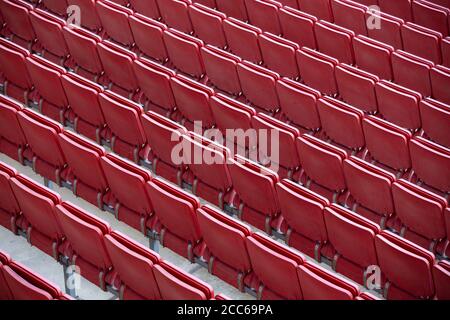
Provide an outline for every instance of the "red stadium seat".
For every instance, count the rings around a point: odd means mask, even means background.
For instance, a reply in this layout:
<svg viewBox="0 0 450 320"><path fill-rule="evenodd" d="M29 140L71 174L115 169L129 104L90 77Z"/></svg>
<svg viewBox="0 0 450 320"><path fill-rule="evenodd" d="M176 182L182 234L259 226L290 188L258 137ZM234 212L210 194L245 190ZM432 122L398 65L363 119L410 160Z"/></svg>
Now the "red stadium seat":
<svg viewBox="0 0 450 320"><path fill-rule="evenodd" d="M224 12L227 16L235 18L244 21L248 20L247 12L245 4L245 0L237 0L233 1L225 0L216 0L217 8L219 11Z"/></svg>
<svg viewBox="0 0 450 320"><path fill-rule="evenodd" d="M276 86L282 114L286 117L291 125L295 125L310 130L316 131L320 129L321 125L319 115L317 109L317 101L321 96L320 92L317 91L295 81L284 78L277 82Z"/></svg>
<svg viewBox="0 0 450 320"><path fill-rule="evenodd" d="M322 255L329 258L333 257L328 243L328 236L323 213L324 208L329 205L329 201L317 194L289 180L284 180L277 184L276 188L282 216L287 224L286 243L320 262Z"/></svg>
<svg viewBox="0 0 450 320"><path fill-rule="evenodd" d="M276 113L280 108L275 86L276 82L279 78L279 74L248 62L244 61L238 64L237 69L243 93L245 97L253 106L270 113Z"/></svg>
<svg viewBox="0 0 450 320"><path fill-rule="evenodd" d="M332 0L331 2L334 19L334 23L340 26L348 29L353 31L357 35L367 35L367 21L365 16L367 7L358 3L354 1L344 0Z"/></svg>
<svg viewBox="0 0 450 320"><path fill-rule="evenodd" d="M202 244L201 234L195 210L200 207L200 203L197 198L180 189L166 183L159 179L155 178L146 185L146 189L149 197L153 205L155 215L158 221L158 225L155 230L159 233L159 240L161 245L188 259L189 261L194 262L195 257Z"/></svg>
<svg viewBox="0 0 450 320"><path fill-rule="evenodd" d="M157 2L161 15L163 22L171 28L173 28L185 33L191 33L193 30L192 24L189 15L189 5L191 4L191 0L168 0L170 1L162 0L157 0Z"/></svg>
<svg viewBox="0 0 450 320"><path fill-rule="evenodd" d="M31 180L22 176L17 176L10 179L11 187L18 202L22 213L21 221L18 221L20 228L26 232L28 242L57 260L59 255L58 250L58 246L62 243L63 233L58 223L56 216L56 207L61 201L60 196L49 189L35 183Z"/></svg>
<svg viewBox="0 0 450 320"><path fill-rule="evenodd" d="M342 64L336 67L335 72L339 94L342 100L359 109L372 114L377 112L377 102L375 90L375 86L379 79L377 76L351 66L344 64Z"/></svg>
<svg viewBox="0 0 450 320"><path fill-rule="evenodd" d="M191 76L199 79L202 78L205 72L203 63L200 54L200 50L203 45L202 41L194 37L182 33L174 29L170 29L165 31L164 32L164 40L170 60L177 69Z"/></svg>
<svg viewBox="0 0 450 320"><path fill-rule="evenodd" d="M326 95L335 95L337 92L337 85L334 71L339 62L338 60L330 57L308 48L303 47L302 49L297 51L297 62L299 69L301 78L306 85Z"/></svg>
<svg viewBox="0 0 450 320"><path fill-rule="evenodd" d="M9 300L13 299L13 297L6 281L3 275L3 268L8 265L11 261L10 257L4 253L0 251L0 300Z"/></svg>
<svg viewBox="0 0 450 320"><path fill-rule="evenodd" d="M302 300L302 293L297 273L297 269L304 261L303 257L269 238L258 234L246 238L246 243L251 262L252 268L260 283L259 288L255 288L257 292L257 298L260 300Z"/></svg>
<svg viewBox="0 0 450 320"><path fill-rule="evenodd" d="M232 54L209 45L205 47L201 48L202 59L205 66L206 74L208 76L208 80L217 88L226 92L237 96L242 91L237 71L237 64L242 61L240 58Z"/></svg>
<svg viewBox="0 0 450 320"><path fill-rule="evenodd" d="M449 35L448 18L450 14L450 8L437 5L428 1L416 0L412 2L412 11L415 23L434 30L439 32L445 37Z"/></svg>
<svg viewBox="0 0 450 320"><path fill-rule="evenodd" d="M157 2L157 0L130 0L130 4L133 10L144 16L148 17L152 19L157 19L161 16Z"/></svg>
<svg viewBox="0 0 450 320"><path fill-rule="evenodd" d="M361 35L353 38L353 46L355 54L355 62L358 67L377 76L382 79L391 80L392 76L391 55L393 51L393 47Z"/></svg>
<svg viewBox="0 0 450 320"><path fill-rule="evenodd" d="M0 195L0 225L10 230L16 234L17 232L17 227L16 222L20 212L20 208L14 195L10 185L10 179L14 177L18 174L16 170L0 162L0 185L2 192ZM0 259L0 264L2 262ZM1 292L0 297L1 299Z"/></svg>
<svg viewBox="0 0 450 320"><path fill-rule="evenodd" d="M391 191L391 186L395 179L395 175L374 166L353 156L344 161L344 174L350 194L354 201L353 210L368 219L380 225L383 230L387 224L387 220L394 214L394 208Z"/></svg>
<svg viewBox="0 0 450 320"><path fill-rule="evenodd" d="M446 232L444 216L444 210L447 204L444 198L442 198L422 188L404 180L399 180L393 184L392 188L393 198L396 210L396 214L401 221L403 225L400 235L424 248L433 252L437 251L439 242L446 238Z"/></svg>
<svg viewBox="0 0 450 320"><path fill-rule="evenodd" d="M369 267L378 265L377 257L375 247L375 236L380 233L380 229L378 225L349 210L337 205L333 205L330 207L325 208L324 215L330 243L335 248L336 252L333 258L333 269L337 272L344 275L363 286L367 286L367 276Z"/></svg>
<svg viewBox="0 0 450 320"><path fill-rule="evenodd" d="M441 144L445 147L450 148L450 107L433 99L428 98L420 101L420 110L422 122L422 128L427 136L437 143Z"/></svg>
<svg viewBox="0 0 450 320"><path fill-rule="evenodd" d="M379 28L368 28L368 36L373 39L391 46L395 49L402 49L403 47L401 32L401 26L403 25L404 21L396 16L392 16L385 13L385 11L374 14L369 10L366 14L366 19L379 19L379 24L383 27ZM391 3L397 3L401 1L394 1L386 0Z"/></svg>
<svg viewBox="0 0 450 320"><path fill-rule="evenodd" d="M281 29L278 16L278 11L281 7L281 4L279 2L271 0L245 0L249 22L253 25L259 28L265 32L268 32L274 35L281 35Z"/></svg>
<svg viewBox="0 0 450 320"><path fill-rule="evenodd" d="M375 242L379 265L386 278L383 295L385 299L392 300L431 299L434 294L433 278L431 273L435 258L433 254L421 248L406 240L387 232L384 232L376 236Z"/></svg>
<svg viewBox="0 0 450 320"><path fill-rule="evenodd" d="M82 276L98 286L103 290L106 291L107 282L106 278L112 266L110 258L107 252L104 240L104 236L108 235L112 231L107 223L71 204L67 203L56 206L57 216L58 221L65 236L70 244L72 250L71 262L79 268Z"/></svg>
<svg viewBox="0 0 450 320"><path fill-rule="evenodd" d="M246 237L250 236L251 232L249 228L243 224L221 213L209 206L204 206L197 210L198 221L208 252L208 271L213 274L242 291L244 291L246 278L251 276L251 266L249 257L246 246Z"/></svg>
<svg viewBox="0 0 450 320"><path fill-rule="evenodd" d="M410 150L413 169L419 180L423 181L424 183L445 193L450 192L450 151L446 148L432 142L421 137L416 137L410 141Z"/></svg>
<svg viewBox="0 0 450 320"><path fill-rule="evenodd" d="M342 27L336 25L325 21L321 21L315 24L315 31L317 43L319 51L327 55L329 55L337 59L340 63L353 64L354 62L354 54L352 44L352 39L355 35L355 33Z"/></svg>
<svg viewBox="0 0 450 320"><path fill-rule="evenodd" d="M154 265L160 262L160 258L157 254L125 236L117 232L113 232L105 237L105 245L115 271L120 278L119 295L119 300L155 300L160 299L160 293L153 273Z"/></svg>
<svg viewBox="0 0 450 320"><path fill-rule="evenodd" d="M226 47L227 44L222 24L227 17L225 14L212 9L198 3L195 3L189 7L189 15L193 26L194 32L205 44L210 44L210 45L222 48Z"/></svg>
<svg viewBox="0 0 450 320"><path fill-rule="evenodd" d="M108 187L105 176L100 164L100 158L105 155L104 149L95 145L84 139L67 131L59 134L59 142L63 153L73 176L72 185L72 190L74 194L88 201L99 208L103 209L103 196L106 194Z"/></svg>
<svg viewBox="0 0 450 320"><path fill-rule="evenodd" d="M314 31L314 25L317 21L317 18L301 11L296 10L289 7L283 7L279 10L278 14L283 35L283 37L297 44L302 47L305 46L312 49L316 49L316 41Z"/></svg>
<svg viewBox="0 0 450 320"><path fill-rule="evenodd" d="M413 1L411 0L399 0L395 1L385 0L378 0L379 5L382 12L385 12L393 16L398 17L403 20L406 21L412 21L412 12L411 5Z"/></svg>
<svg viewBox="0 0 450 320"><path fill-rule="evenodd" d="M113 210L117 219L124 222L143 233L146 233L146 224L153 211L151 203L145 190L145 184L151 177L149 173L138 167L115 156L109 155L101 158L101 164L107 180L112 196L110 203L105 203Z"/></svg>
<svg viewBox="0 0 450 320"><path fill-rule="evenodd" d="M26 67L25 59L29 56L29 52L21 47L4 39L0 39L0 85L3 89L3 93L23 103L27 104L28 100L28 94L32 87L32 83Z"/></svg>
<svg viewBox="0 0 450 320"><path fill-rule="evenodd" d="M448 68L438 65L431 69L430 73L432 90L432 97L437 100L441 101L450 106L450 93L448 89L450 86L450 68Z"/></svg>
<svg viewBox="0 0 450 320"><path fill-rule="evenodd" d="M450 37L449 37L442 39L441 43L442 51L443 65L447 67L450 67Z"/></svg>
<svg viewBox="0 0 450 320"><path fill-rule="evenodd" d="M277 174L237 155L234 159L230 159L229 169L231 176L234 188L239 198L239 218L262 230L265 230L269 235L271 232L271 225L273 221L277 216L279 212L279 205L276 196L275 185L279 180Z"/></svg>
<svg viewBox="0 0 450 320"><path fill-rule="evenodd" d="M14 101L11 99L4 96L0 96L0 151L4 154L8 155L11 158L23 164L24 162L24 152L26 148L27 142L17 117L18 113L24 108L19 103Z"/></svg>
<svg viewBox="0 0 450 320"><path fill-rule="evenodd" d="M233 18L229 18L224 21L223 26L227 41L229 49L232 53L236 55L245 60L255 63L260 63L262 59L262 55L259 46L258 40L258 36L262 33L261 29Z"/></svg>
<svg viewBox="0 0 450 320"><path fill-rule="evenodd" d="M67 0L67 3L69 6L74 5L78 6L83 14L83 18L79 20L82 27L89 29L91 31L96 32L100 30L102 26L100 19L95 8L96 2L95 0Z"/></svg>
<svg viewBox="0 0 450 320"><path fill-rule="evenodd" d="M45 8L54 13L60 16L65 17L67 13L67 9L68 5L67 0L43 0L42 3Z"/></svg>
<svg viewBox="0 0 450 320"><path fill-rule="evenodd" d="M133 15L133 11L111 1L106 0L96 1L96 9L102 24L103 30L105 34L105 38L130 48L134 45L134 40L129 21L129 17Z"/></svg>
<svg viewBox="0 0 450 320"><path fill-rule="evenodd" d="M264 33L259 35L259 43L261 50L264 64L267 68L276 72L282 76L294 79L299 78L299 73L295 56L296 52L299 48L297 44L283 38L266 33Z"/></svg>
<svg viewBox="0 0 450 320"><path fill-rule="evenodd" d="M31 50L32 45L35 40L36 36L29 17L29 12L34 10L32 5L20 0L5 0L0 4L0 8L3 17L6 23L5 30L7 32L7 36L13 40L16 43L21 46L30 50Z"/></svg>
<svg viewBox="0 0 450 320"><path fill-rule="evenodd" d="M331 0L298 0L299 8L300 10L318 18L320 20L324 20L332 22L333 20L333 14L331 6Z"/></svg>
<svg viewBox="0 0 450 320"><path fill-rule="evenodd" d="M450 290L449 292L450 284L450 263L444 260L433 266L433 275L436 291L436 298L439 300L450 300Z"/></svg>
<svg viewBox="0 0 450 320"><path fill-rule="evenodd" d="M134 15L129 17L129 21L130 25L136 45L140 52L149 57L157 60L163 62L167 61L168 57L163 38L163 32L168 29L163 23L150 19L142 15L135 13ZM147 41L150 37L153 41Z"/></svg>
<svg viewBox="0 0 450 320"><path fill-rule="evenodd" d="M442 39L442 36L439 32L408 22L401 27L402 36L403 42L403 47L405 51L431 61L436 64L440 64L442 60L441 55L440 43Z"/></svg>

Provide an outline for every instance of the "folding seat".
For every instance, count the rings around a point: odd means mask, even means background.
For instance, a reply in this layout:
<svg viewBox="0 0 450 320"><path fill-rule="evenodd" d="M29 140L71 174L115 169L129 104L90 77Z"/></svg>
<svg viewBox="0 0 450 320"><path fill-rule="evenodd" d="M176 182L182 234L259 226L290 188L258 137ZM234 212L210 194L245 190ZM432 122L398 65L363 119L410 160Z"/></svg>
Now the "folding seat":
<svg viewBox="0 0 450 320"><path fill-rule="evenodd" d="M223 21L223 27L226 37L228 45L228 49L234 54L238 56L242 59L255 63L260 63L262 59L262 55L259 46L258 40L258 36L262 33L261 29L233 18L229 18Z"/></svg>
<svg viewBox="0 0 450 320"><path fill-rule="evenodd" d="M295 253L290 249L267 237L259 234L254 234L246 239L246 243L253 271L259 280L260 283L258 288L255 288L258 300L302 300L302 294L297 272L298 267L304 263L304 259L302 255Z"/></svg>
<svg viewBox="0 0 450 320"><path fill-rule="evenodd" d="M365 117L362 122L367 150L370 155L370 158L387 167L386 170L393 169L395 174L396 172L398 177L404 172L408 171L411 167L411 161L409 153L409 141L412 137L412 134L407 130L399 127L389 122L373 116Z"/></svg>
<svg viewBox="0 0 450 320"><path fill-rule="evenodd" d="M66 73L65 69L39 57L34 55L26 58L26 63L27 69L35 89L29 97L31 103L35 105L41 113L49 117L54 120L64 123L65 121L65 114L68 104L67 98L61 83L61 76Z"/></svg>
<svg viewBox="0 0 450 320"><path fill-rule="evenodd" d="M173 162L172 152L182 141L182 135L186 133L186 129L180 125L170 120L151 111L142 115L141 118L142 127L144 131L149 149L149 156L147 160L151 161L153 172L174 183L181 185L181 178L184 167L181 156L177 163Z"/></svg>
<svg viewBox="0 0 450 320"><path fill-rule="evenodd" d="M168 56L163 39L163 32L168 29L163 23L150 19L142 15L136 13L129 17L129 23L135 40L136 46L142 54L159 61L164 62L168 60ZM148 40L152 38L152 42Z"/></svg>
<svg viewBox="0 0 450 320"><path fill-rule="evenodd" d="M49 11L58 15L64 18L67 14L67 10L68 4L66 0L42 0L42 4L44 8L48 9Z"/></svg>
<svg viewBox="0 0 450 320"><path fill-rule="evenodd" d="M448 22L448 18L450 14L450 8L437 5L428 1L416 0L412 2L412 11L414 19L414 23L418 24L430 29L437 31L441 33L443 37L450 35L449 30Z"/></svg>
<svg viewBox="0 0 450 320"><path fill-rule="evenodd" d="M168 53L170 61L178 70L196 78L201 79L205 72L204 66L200 54L200 50L203 46L203 42L196 38L182 33L174 29L170 29L165 31L164 32L163 37Z"/></svg>
<svg viewBox="0 0 450 320"><path fill-rule="evenodd" d="M281 4L279 2L271 0L245 0L249 21L253 25L259 28L264 32L268 32L274 35L281 35L281 29L278 16L278 11L281 7Z"/></svg>
<svg viewBox="0 0 450 320"><path fill-rule="evenodd" d="M164 261L161 261L161 263L154 266L154 273L161 295L161 300L208 300L213 299L214 295L213 288L208 284L195 278L189 274L183 271L175 266Z"/></svg>
<svg viewBox="0 0 450 320"><path fill-rule="evenodd" d="M28 51L17 45L4 39L0 39L0 77L1 81L0 86L1 91L6 95L26 104L28 99L28 94L32 87L31 79L26 68L25 60L29 53Z"/></svg>
<svg viewBox="0 0 450 320"><path fill-rule="evenodd" d="M153 211L151 203L145 190L145 184L151 177L149 173L142 169L130 163L115 156L109 154L101 158L101 165L106 177L107 183L112 194L112 200L105 204L114 210L114 214L118 220L122 221L143 233L146 233L146 223L151 216Z"/></svg>
<svg viewBox="0 0 450 320"><path fill-rule="evenodd" d="M18 172L14 169L10 167L5 164L0 162L0 185L2 192L0 196L0 225L10 230L16 234L17 232L17 227L16 222L20 212L20 208L14 195L10 185L10 179L18 175Z"/></svg>
<svg viewBox="0 0 450 320"><path fill-rule="evenodd" d="M448 38L443 38L441 42L442 51L443 65L447 67L450 67L450 37L446 37Z"/></svg>
<svg viewBox="0 0 450 320"><path fill-rule="evenodd" d="M258 134L258 150L259 162L264 164L266 166L270 165L273 170L277 172L280 178L292 178L298 174L300 164L298 155L296 151L295 140L300 134L299 130L296 128L262 113L259 113L252 117L252 126ZM262 140L263 134L267 141Z"/></svg>
<svg viewBox="0 0 450 320"><path fill-rule="evenodd" d="M160 258L158 254L152 251L135 241L116 231L114 231L104 237L104 242L114 270L120 279L119 290L119 300L159 300L161 297L154 275L154 266L160 262Z"/></svg>
<svg viewBox="0 0 450 320"><path fill-rule="evenodd" d="M70 244L71 254L68 258L70 259L71 263L79 268L82 276L105 291L107 284L110 280L108 275L112 268L112 263L106 249L104 237L111 232L110 226L104 221L69 203L64 203L56 206L57 218L63 232L67 240Z"/></svg>
<svg viewBox="0 0 450 320"><path fill-rule="evenodd" d="M18 176L10 178L10 184L19 205L22 214L18 222L19 228L26 232L28 242L57 260L59 255L58 248L62 244L63 234L56 217L56 210L55 206L61 203L60 196L49 189L37 184L30 179L23 176Z"/></svg>
<svg viewBox="0 0 450 320"><path fill-rule="evenodd" d="M287 123L292 125L301 127L300 131L302 134L305 129L313 131L318 131L321 127L320 120L317 109L317 100L321 97L321 93L307 86L286 78L277 81L276 86L281 108L282 115L287 118Z"/></svg>
<svg viewBox="0 0 450 320"><path fill-rule="evenodd" d="M278 200L280 204L281 214L287 227L286 236L286 243L291 246L320 262L323 255L331 260L333 254L333 250L328 244L328 237L323 214L324 208L329 205L329 201L325 198L289 180L286 179L276 184Z"/></svg>
<svg viewBox="0 0 450 320"><path fill-rule="evenodd" d="M435 259L433 254L408 241L388 232L383 232L375 237L375 243L379 265L386 279L386 284L384 285L383 298L390 300L431 299L434 294L434 290L432 274L432 269Z"/></svg>
<svg viewBox="0 0 450 320"><path fill-rule="evenodd" d="M309 189L320 194L333 202L338 202L340 197L346 191L346 184L343 171L343 161L348 157L345 151L322 141L309 135L304 135L296 139L297 151L300 159L301 171L299 182L304 185Z"/></svg>
<svg viewBox="0 0 450 320"><path fill-rule="evenodd" d="M108 0L96 1L96 9L102 25L105 39L116 42L129 48L133 47L135 43L129 22L129 17L133 15L133 11L120 5Z"/></svg>
<svg viewBox="0 0 450 320"><path fill-rule="evenodd" d="M399 18L405 21L412 21L413 19L411 6L413 1L411 0L399 0L395 1L385 0L378 0L378 3L382 12L386 12L386 13Z"/></svg>
<svg viewBox="0 0 450 320"><path fill-rule="evenodd" d="M163 22L171 28L177 29L181 32L190 34L193 30L192 24L189 15L189 5L193 2L190 0L157 0L157 2L161 16Z"/></svg>
<svg viewBox="0 0 450 320"><path fill-rule="evenodd" d="M194 262L195 257L199 255L199 251L202 245L202 238L195 210L200 207L199 199L195 197L183 190L168 184L157 178L153 178L146 186L147 193L152 202L157 222L153 230L159 234L159 241L161 245L168 248L192 262Z"/></svg>
<svg viewBox="0 0 450 320"><path fill-rule="evenodd" d="M450 300L450 263L444 260L434 265L433 270L433 275L436 293L436 298L439 300Z"/></svg>
<svg viewBox="0 0 450 320"><path fill-rule="evenodd" d="M133 61L137 59L137 55L108 41L101 42L103 43L98 43L97 48L99 56L103 65L106 78L108 85L107 83L107 88L130 99L136 98L134 96L139 89L133 69Z"/></svg>
<svg viewBox="0 0 450 320"><path fill-rule="evenodd" d="M298 0L299 9L304 12L316 17L320 20L324 20L332 22L333 20L333 14L330 0Z"/></svg>
<svg viewBox="0 0 450 320"><path fill-rule="evenodd" d="M364 36L360 35L353 38L353 47L355 55L355 60L356 66L365 71L372 73L382 79L392 80L392 76L391 55L394 50L392 46L380 42Z"/></svg>
<svg viewBox="0 0 450 320"><path fill-rule="evenodd" d="M450 3L449 0L431 0L428 2L431 2L435 4L440 5L440 6L449 8L450 7Z"/></svg>
<svg viewBox="0 0 450 320"><path fill-rule="evenodd" d="M183 162L189 169L183 180L192 186L192 193L197 196L217 206L223 210L224 204L229 202L229 197L232 190L232 185L229 170L228 172L227 162L231 151L219 144L195 134L193 133L183 136ZM200 163L196 160L201 157Z"/></svg>
<svg viewBox="0 0 450 320"><path fill-rule="evenodd" d="M54 16L40 9L31 10L29 17L37 38L37 44L33 50L42 49L41 54L42 56L51 61L60 65L64 63L69 54L69 51L63 36L62 30L66 23L63 19Z"/></svg>
<svg viewBox="0 0 450 320"><path fill-rule="evenodd" d="M276 82L280 78L278 74L263 67L244 61L238 64L237 69L242 89L243 94L248 101L254 106L265 111L273 114L277 112L280 108L275 86Z"/></svg>
<svg viewBox="0 0 450 320"><path fill-rule="evenodd" d="M413 170L418 179L428 185L447 194L450 192L450 150L437 144L425 139L421 137L416 137L410 141L410 150Z"/></svg>
<svg viewBox="0 0 450 320"><path fill-rule="evenodd" d="M392 198L391 187L395 179L394 175L369 163L352 156L348 159L344 160L344 176L353 202L352 206L347 200L345 205L352 207L352 211L354 211L368 219L378 224L384 229L391 221L388 221L394 213L394 207Z"/></svg>
<svg viewBox="0 0 450 320"><path fill-rule="evenodd" d="M436 65L435 67L431 69L430 74L432 90L432 96L435 100L439 100L448 105L450 105L450 93L448 89L450 86L450 69L440 65Z"/></svg>
<svg viewBox="0 0 450 320"><path fill-rule="evenodd" d="M105 134L105 121L98 99L98 95L104 91L102 87L81 77L71 73L61 76L61 81L68 100L73 119L73 127L75 131L95 141L100 144Z"/></svg>
<svg viewBox="0 0 450 320"><path fill-rule="evenodd" d="M396 16L389 15L384 12L380 12L374 13L369 10L366 14L366 19L379 19L379 24L383 27L379 28L368 28L368 36L373 39L391 46L395 49L402 49L403 47L401 32L401 26L403 25L404 21ZM391 3L397 3L401 1L394 1L386 0ZM381 4L382 0L379 0Z"/></svg>
<svg viewBox="0 0 450 320"><path fill-rule="evenodd" d="M250 146L251 142L249 137L247 141L246 134L252 135L252 126L251 119L257 113L254 109L248 106L221 94L218 94L213 97L210 100L211 109L215 120L216 126L225 138L224 144L226 145L228 149L232 151L232 154L238 154L242 156L246 156L246 151ZM238 134L242 131L242 135Z"/></svg>
<svg viewBox="0 0 450 320"><path fill-rule="evenodd" d="M59 144L57 135L63 131L63 129L61 125L49 119L43 117L29 110L23 110L17 114L20 125L26 138L27 143L32 153L32 164L33 170L44 177L61 185L61 181L64 180L67 173L66 166L66 160L62 152Z"/></svg>
<svg viewBox="0 0 450 320"><path fill-rule="evenodd" d="M298 267L298 273L299 280L302 290L303 300L355 300L359 293L359 288L351 282L331 273L324 268L308 262L306 262Z"/></svg>
<svg viewBox="0 0 450 320"><path fill-rule="evenodd" d="M134 61L133 67L139 87L142 91L142 94L140 103L144 105L144 110L146 111L151 110L163 115L169 117L175 109L176 106L175 101L170 84L171 77L175 77L175 73L170 69L142 58Z"/></svg>
<svg viewBox="0 0 450 320"><path fill-rule="evenodd" d="M103 208L103 198L107 192L108 186L106 179L100 164L100 158L105 155L105 150L78 136L67 131L59 134L59 143L64 154L71 172L72 191L76 195L88 201L101 209Z"/></svg>
<svg viewBox="0 0 450 320"><path fill-rule="evenodd" d="M419 102L421 99L420 93L406 88L388 81L382 80L375 85L376 93L377 95L378 109L383 118L394 124L413 131L417 131L421 126L421 117L419 111Z"/></svg>
<svg viewBox="0 0 450 320"><path fill-rule="evenodd" d="M336 25L325 21L322 21L315 24L314 28L318 47L319 51L327 55L329 55L337 59L340 63L353 64L354 62L354 54L352 44L352 39L355 35L355 33L342 27Z"/></svg>
<svg viewBox="0 0 450 320"><path fill-rule="evenodd" d="M70 54L69 60L70 68L76 73L96 81L104 70L100 60L97 50L97 43L101 42L101 38L99 36L80 28L72 28L65 26L62 32Z"/></svg>
<svg viewBox="0 0 450 320"><path fill-rule="evenodd" d="M361 285L368 287L367 279L369 267L378 265L377 256L375 248L375 236L380 233L380 227L371 221L343 207L334 204L324 209L324 217L328 233L329 241L336 251L332 261L333 270L351 279Z"/></svg>
<svg viewBox="0 0 450 320"><path fill-rule="evenodd" d="M13 299L13 298L7 283L3 275L2 271L4 267L8 265L11 261L10 257L6 254L0 251L0 299L1 301L5 300L9 300Z"/></svg>
<svg viewBox="0 0 450 320"><path fill-rule="evenodd" d="M392 60L394 79L396 83L418 92L424 97L431 96L432 92L431 90L430 69L434 66L432 62L400 50L396 50L392 55Z"/></svg>
<svg viewBox="0 0 450 320"><path fill-rule="evenodd" d="M226 47L227 44L222 24L227 17L225 14L212 9L198 3L195 3L189 7L189 15L193 26L194 32L205 44L210 44L210 45L222 48Z"/></svg>
<svg viewBox="0 0 450 320"><path fill-rule="evenodd" d="M299 46L295 43L277 36L272 35L269 33L262 33L258 38L263 58L264 64L267 68L276 72L282 76L294 79L298 78L299 74L295 55L297 50L299 50Z"/></svg>
<svg viewBox="0 0 450 320"><path fill-rule="evenodd" d="M201 48L201 55L209 81L216 87L230 94L237 96L242 92L237 71L237 64L241 62L241 58L222 50L209 45Z"/></svg>
<svg viewBox="0 0 450 320"><path fill-rule="evenodd" d="M105 118L106 123L112 134L111 143L112 150L118 154L137 163L138 163L142 152L144 151L146 142L143 130L140 121L140 117L143 111L141 106L111 92L107 91L107 92L99 94L99 102Z"/></svg>
<svg viewBox="0 0 450 320"><path fill-rule="evenodd" d="M142 15L152 19L159 19L161 16L157 2L157 0L130 0L130 4L132 9L136 12Z"/></svg>
<svg viewBox="0 0 450 320"><path fill-rule="evenodd" d="M217 8L219 11L223 12L229 17L235 18L239 20L246 21L248 20L247 10L246 9L245 0L236 0L232 1L226 0L216 0Z"/></svg>
<svg viewBox="0 0 450 320"><path fill-rule="evenodd" d="M82 14L82 17L79 22L82 27L87 29L93 32L98 32L102 28L102 24L97 12L96 7L96 1L92 0L67 0L67 4L70 6L74 5L79 7Z"/></svg>
<svg viewBox="0 0 450 320"><path fill-rule="evenodd" d="M298 9L298 4L297 0L282 0L278 1L282 6L289 7L296 9Z"/></svg>
<svg viewBox="0 0 450 320"><path fill-rule="evenodd" d="M450 148L450 107L433 99L428 98L420 101L420 111L422 123L422 128L426 135L427 136L437 143L441 144L445 147Z"/></svg>
<svg viewBox="0 0 450 320"><path fill-rule="evenodd" d="M340 26L353 31L357 35L367 35L367 21L365 16L367 7L354 1L344 0L334 0L331 2L334 19L334 23Z"/></svg>
<svg viewBox="0 0 450 320"><path fill-rule="evenodd" d="M251 232L250 228L222 213L210 206L204 206L196 210L199 224L208 253L205 260L208 262L208 271L212 274L216 276L244 292L244 288L247 281L252 276L250 260L246 246L246 237L250 236Z"/></svg>
<svg viewBox="0 0 450 320"><path fill-rule="evenodd" d="M12 300L58 300L66 299L60 289L26 267L15 262L10 262L9 264L2 267L3 275L6 282L11 293Z"/></svg>
<svg viewBox="0 0 450 320"><path fill-rule="evenodd" d="M282 31L283 37L303 47L304 46L312 49L316 49L316 41L314 31L314 25L317 21L317 18L303 12L293 9L289 7L284 7L278 10L278 14Z"/></svg>
<svg viewBox="0 0 450 320"><path fill-rule="evenodd" d="M275 185L279 179L276 173L240 156L236 155L234 159L230 159L228 164L234 188L238 197L238 218L247 222L257 228L271 234L272 224L276 219L279 213L279 204L276 196Z"/></svg>
<svg viewBox="0 0 450 320"><path fill-rule="evenodd" d="M196 0L195 2L204 6L208 8L214 9L216 6L216 0Z"/></svg>
<svg viewBox="0 0 450 320"><path fill-rule="evenodd" d="M337 85L334 71L339 62L337 59L330 57L309 48L303 47L302 49L297 51L297 63L302 81L308 86L326 95L335 95L337 92Z"/></svg>
<svg viewBox="0 0 450 320"><path fill-rule="evenodd" d="M214 91L206 86L192 80L186 77L180 75L172 78L170 81L177 108L183 117L182 125L187 126L190 128L197 127L210 128L214 126L214 120L209 102L210 97L214 95Z"/></svg>
<svg viewBox="0 0 450 320"><path fill-rule="evenodd" d="M23 109L22 105L8 97L0 95L0 152L17 161L23 164L24 162L24 153L27 148L27 142L17 117L18 113ZM28 155L29 151L25 154Z"/></svg>
<svg viewBox="0 0 450 320"><path fill-rule="evenodd" d="M346 102L353 106L366 112L372 114L377 112L377 104L375 86L379 79L377 76L351 66L346 64L340 64L335 68L335 73L340 97Z"/></svg>
<svg viewBox="0 0 450 320"><path fill-rule="evenodd" d="M441 53L440 43L442 39L442 36L439 32L408 22L401 27L401 30L403 42L403 50L410 53L431 61L436 64L440 64L442 62Z"/></svg>
<svg viewBox="0 0 450 320"><path fill-rule="evenodd" d="M1 2L0 7L1 12L6 24L2 33L6 33L6 37L10 39L17 44L29 50L31 50L33 43L35 42L36 36L29 17L29 12L34 10L32 5L20 0L6 0Z"/></svg>
<svg viewBox="0 0 450 320"><path fill-rule="evenodd" d="M365 147L365 141L362 126L362 121L364 114L362 111L340 101L329 97L323 97L317 101L317 106L320 117L323 130L326 136L334 142L351 150L352 150L352 153L359 151Z"/></svg>
<svg viewBox="0 0 450 320"><path fill-rule="evenodd" d="M392 192L397 216L402 222L401 236L432 252L436 252L440 247L438 246L442 240L446 238L446 232L444 216L444 210L447 204L446 200L427 190L402 179L394 183L392 187Z"/></svg>

